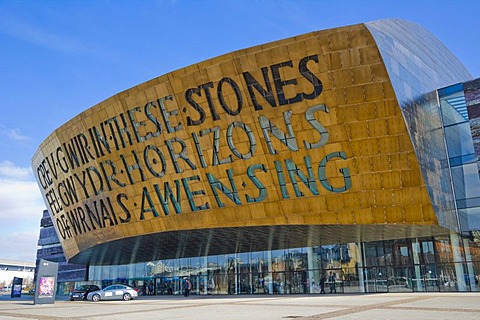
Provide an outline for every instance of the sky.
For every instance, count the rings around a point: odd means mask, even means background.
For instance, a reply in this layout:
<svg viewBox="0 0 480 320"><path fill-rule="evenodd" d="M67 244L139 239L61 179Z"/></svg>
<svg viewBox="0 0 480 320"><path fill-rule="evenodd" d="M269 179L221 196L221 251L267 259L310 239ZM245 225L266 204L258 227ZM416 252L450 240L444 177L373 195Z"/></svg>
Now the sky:
<svg viewBox="0 0 480 320"><path fill-rule="evenodd" d="M434 34L463 62L474 78L480 77L480 64L477 58L480 51L480 1L415 0L328 1L276 0L201 1L173 0L142 1L126 0L68 0L14 1L0 0L0 235L0 259L35 262L42 213L45 208L31 168L31 159L41 142L58 127L88 108L120 92L163 74L233 51L310 32L388 18L400 18L420 24Z"/></svg>

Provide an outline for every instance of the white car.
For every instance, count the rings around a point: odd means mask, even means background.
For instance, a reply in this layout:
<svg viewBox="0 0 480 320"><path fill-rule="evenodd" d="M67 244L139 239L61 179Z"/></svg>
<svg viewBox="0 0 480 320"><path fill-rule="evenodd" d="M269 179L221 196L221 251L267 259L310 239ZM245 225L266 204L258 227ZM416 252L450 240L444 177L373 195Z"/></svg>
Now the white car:
<svg viewBox="0 0 480 320"><path fill-rule="evenodd" d="M89 292L87 296L87 300L90 300L96 302L100 300L123 300L127 301L139 296L137 292L134 288L124 285L120 284L115 284L106 287L106 288L100 290Z"/></svg>

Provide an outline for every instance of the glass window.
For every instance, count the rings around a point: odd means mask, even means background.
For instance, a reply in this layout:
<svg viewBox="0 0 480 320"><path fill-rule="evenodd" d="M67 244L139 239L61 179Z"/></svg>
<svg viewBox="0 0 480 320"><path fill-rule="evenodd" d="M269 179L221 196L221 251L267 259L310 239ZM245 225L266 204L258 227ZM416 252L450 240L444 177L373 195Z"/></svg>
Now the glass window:
<svg viewBox="0 0 480 320"><path fill-rule="evenodd" d="M270 270L273 271L283 271L285 270L284 257L285 259L284 250L272 250L271 253L271 265Z"/></svg>
<svg viewBox="0 0 480 320"><path fill-rule="evenodd" d="M127 277L127 265L118 265L120 266L116 266L117 272L117 277L121 279L126 279Z"/></svg>
<svg viewBox="0 0 480 320"><path fill-rule="evenodd" d="M110 267L108 266L104 266L106 267L101 268L101 275L100 279L111 279L110 274Z"/></svg>
<svg viewBox="0 0 480 320"><path fill-rule="evenodd" d="M314 269L325 269L328 259L327 254L327 250L322 246L316 246L318 247L313 247L312 252L313 250L314 257L313 261L314 265Z"/></svg>
<svg viewBox="0 0 480 320"><path fill-rule="evenodd" d="M411 261L409 253L409 244L393 244L391 257L392 257L387 265L392 265L396 266L409 265L411 264Z"/></svg>
<svg viewBox="0 0 480 320"><path fill-rule="evenodd" d="M300 248L294 248L296 249L292 249L288 250L288 255L287 253L286 259L289 265L288 269L293 270L305 270L307 267L307 254L302 252L304 251Z"/></svg>
<svg viewBox="0 0 480 320"><path fill-rule="evenodd" d="M214 256L210 256L206 257L207 261L207 263L209 266L212 265L218 265L218 256L216 255Z"/></svg>
<svg viewBox="0 0 480 320"><path fill-rule="evenodd" d="M220 273L225 274L226 274L228 269L229 263L228 255L219 255L218 257L217 255L218 262L220 269Z"/></svg>
<svg viewBox="0 0 480 320"><path fill-rule="evenodd" d="M89 276L89 280L92 280L101 279L101 266L91 266L90 265L88 274Z"/></svg>
<svg viewBox="0 0 480 320"><path fill-rule="evenodd" d="M255 272L260 274L268 272L268 264L267 264L264 256L264 252L254 252L251 254L252 268L252 272Z"/></svg>
<svg viewBox="0 0 480 320"><path fill-rule="evenodd" d="M450 158L460 157L466 155L470 155L475 153L472 140L470 134L470 126L468 122L463 122L463 123L455 125L445 127L445 133L447 146L448 150L448 154Z"/></svg>
<svg viewBox="0 0 480 320"><path fill-rule="evenodd" d="M145 277L146 275L146 263L144 262L140 263L135 264L135 277Z"/></svg>
<svg viewBox="0 0 480 320"><path fill-rule="evenodd" d="M370 243L366 243L364 247L365 253L366 262L366 266L382 266L386 265L386 262L391 260L391 256L390 258L385 252L384 243L382 242L372 242Z"/></svg>
<svg viewBox="0 0 480 320"><path fill-rule="evenodd" d="M437 237L435 240L435 250L437 257L436 261L441 263L448 262L452 262L453 260L453 254L452 252L450 240L448 236L444 236L446 237Z"/></svg>
<svg viewBox="0 0 480 320"><path fill-rule="evenodd" d="M480 197L480 189L477 187L480 185L480 181L478 173L478 167L476 163L470 163L472 164L467 164L463 166L463 170L465 179L464 181L466 198L471 198Z"/></svg>
<svg viewBox="0 0 480 320"><path fill-rule="evenodd" d="M239 272L244 273L246 273L250 271L250 267L251 263L250 258L250 254L248 253L241 253L237 255L238 267Z"/></svg>
<svg viewBox="0 0 480 320"><path fill-rule="evenodd" d="M445 127L446 126L468 120L465 98L463 92L463 84L458 84L453 86L452 86L438 90L442 111L442 116Z"/></svg>
<svg viewBox="0 0 480 320"><path fill-rule="evenodd" d="M433 245L433 241L422 241L421 244L421 254L422 254L421 258L421 262L425 264L433 263L435 262L434 249Z"/></svg>
<svg viewBox="0 0 480 320"><path fill-rule="evenodd" d="M474 208L463 209L459 210L459 215L462 216L466 216L468 221L468 226L465 226L465 230L480 230L480 207L472 207Z"/></svg>

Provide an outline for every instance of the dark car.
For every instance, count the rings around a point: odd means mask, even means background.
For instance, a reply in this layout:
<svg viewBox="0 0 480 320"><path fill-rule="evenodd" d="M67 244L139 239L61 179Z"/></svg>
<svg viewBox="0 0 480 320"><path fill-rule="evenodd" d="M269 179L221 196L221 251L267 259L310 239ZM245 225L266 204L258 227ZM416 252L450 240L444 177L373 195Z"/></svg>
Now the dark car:
<svg viewBox="0 0 480 320"><path fill-rule="evenodd" d="M69 294L70 301L79 300L86 300L87 294L90 292L100 290L100 288L96 285L83 285L77 288Z"/></svg>

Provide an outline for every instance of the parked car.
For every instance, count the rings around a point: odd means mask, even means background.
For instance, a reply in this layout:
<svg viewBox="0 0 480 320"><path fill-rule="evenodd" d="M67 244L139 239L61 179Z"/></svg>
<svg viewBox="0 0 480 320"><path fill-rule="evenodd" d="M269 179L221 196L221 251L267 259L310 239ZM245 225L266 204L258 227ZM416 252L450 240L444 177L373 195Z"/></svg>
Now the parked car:
<svg viewBox="0 0 480 320"><path fill-rule="evenodd" d="M82 285L72 291L69 295L70 301L79 300L84 300L87 298L87 294L90 292L100 290L100 288L96 285Z"/></svg>
<svg viewBox="0 0 480 320"><path fill-rule="evenodd" d="M89 292L87 295L87 300L90 300L96 302L100 300L109 300L122 299L126 301L133 299L134 297L138 297L138 293L134 288L124 285L119 284L115 284L106 287L106 288L100 290Z"/></svg>

